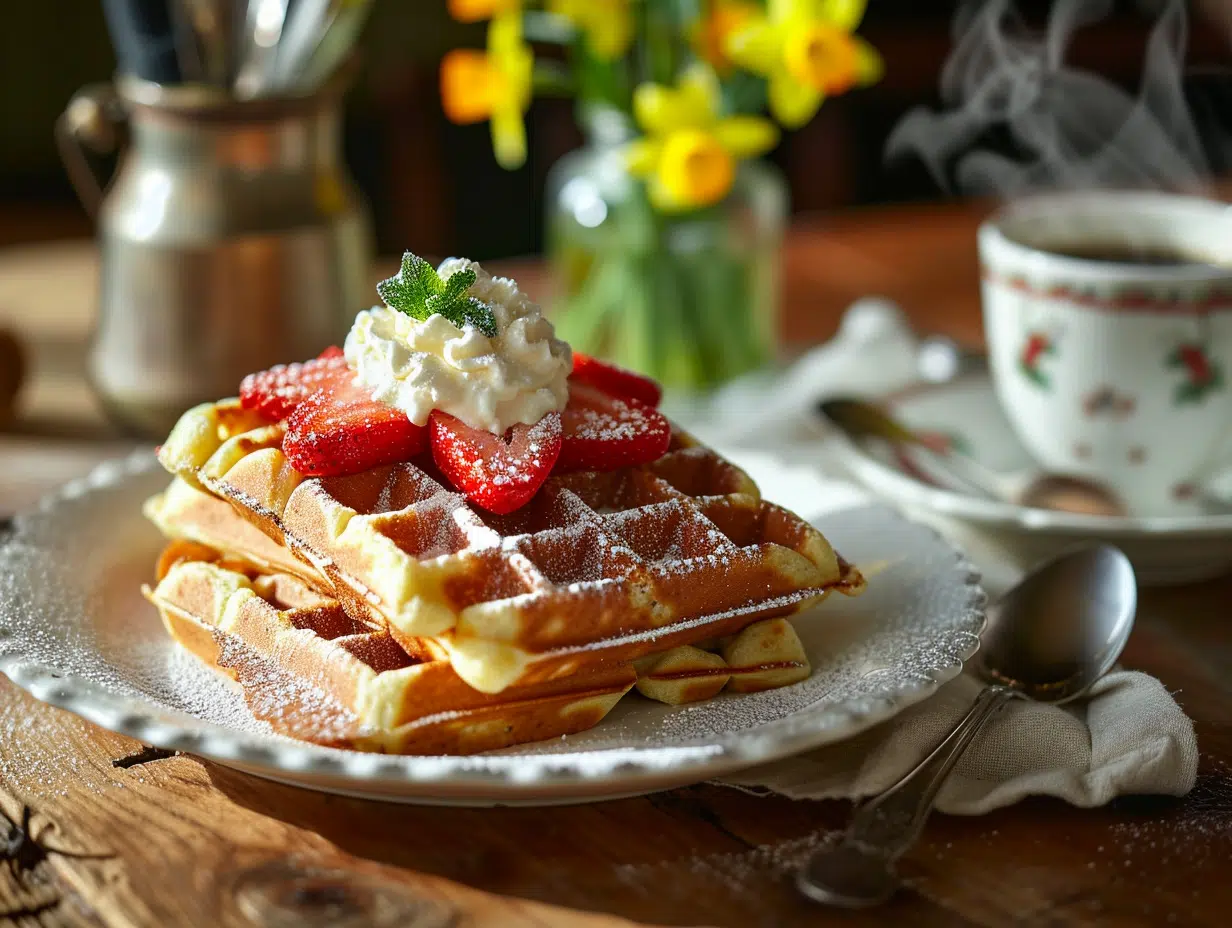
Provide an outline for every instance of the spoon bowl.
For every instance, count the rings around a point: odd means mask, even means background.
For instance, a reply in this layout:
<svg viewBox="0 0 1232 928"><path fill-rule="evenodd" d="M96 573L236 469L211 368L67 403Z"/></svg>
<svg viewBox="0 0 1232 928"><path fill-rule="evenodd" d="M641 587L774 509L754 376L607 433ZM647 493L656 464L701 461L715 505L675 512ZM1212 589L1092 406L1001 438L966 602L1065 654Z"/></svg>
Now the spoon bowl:
<svg viewBox="0 0 1232 928"><path fill-rule="evenodd" d="M1115 547L1100 545L1072 550L1033 571L988 610L986 626L971 668L988 683L964 718L930 754L894 785L859 808L840 842L815 853L797 873L797 887L815 901L850 908L867 907L885 902L898 889L895 861L912 846L922 831L935 798L949 772L989 719L1014 697L1058 704L1082 697L1115 664L1132 630L1137 601L1135 574L1126 556Z"/></svg>
<svg viewBox="0 0 1232 928"><path fill-rule="evenodd" d="M820 403L819 408L823 417L858 445L875 439L906 450L929 461L932 471L940 472L952 486L990 499L1024 506L1099 515L1120 516L1126 513L1126 506L1112 491L1099 482L1082 477L1031 471L1004 473L991 470L974 459L951 448L938 448L878 405L853 397L834 397Z"/></svg>
<svg viewBox="0 0 1232 928"><path fill-rule="evenodd" d="M1130 562L1119 549L1105 545L1078 548L1035 569L1005 596L989 607L980 649L973 660L973 669L988 682L1006 686L1038 702L1061 703L1078 698L1112 667L1126 644L1133 625L1137 600L1136 579Z"/></svg>

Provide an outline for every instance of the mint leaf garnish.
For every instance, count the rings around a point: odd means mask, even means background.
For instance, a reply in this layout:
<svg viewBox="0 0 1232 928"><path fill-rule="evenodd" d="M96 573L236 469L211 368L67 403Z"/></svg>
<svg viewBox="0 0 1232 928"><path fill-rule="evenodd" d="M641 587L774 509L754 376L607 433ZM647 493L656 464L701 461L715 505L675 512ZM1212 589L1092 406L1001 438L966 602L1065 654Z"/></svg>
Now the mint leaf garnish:
<svg viewBox="0 0 1232 928"><path fill-rule="evenodd" d="M377 284L377 292L389 307L422 321L437 312L460 327L469 324L488 337L496 337L498 333L496 322L490 307L478 298L468 295L467 291L475 283L477 276L473 269L459 270L444 281L428 262L408 251L404 253L398 274Z"/></svg>

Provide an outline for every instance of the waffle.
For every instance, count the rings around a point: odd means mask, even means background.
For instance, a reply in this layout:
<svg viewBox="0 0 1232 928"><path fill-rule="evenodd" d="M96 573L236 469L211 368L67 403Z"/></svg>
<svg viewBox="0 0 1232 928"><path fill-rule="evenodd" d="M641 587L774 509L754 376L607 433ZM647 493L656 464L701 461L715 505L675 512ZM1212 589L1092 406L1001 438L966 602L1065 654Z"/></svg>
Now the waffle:
<svg viewBox="0 0 1232 928"><path fill-rule="evenodd" d="M511 687L496 695L479 693L459 678L444 653L410 655L388 635L357 623L338 602L295 575L270 572L195 542L172 542L159 559L157 586L142 591L158 610L170 635L180 645L239 684L254 715L286 735L326 745L390 753L471 753L580 732L597 724L634 685L646 697L674 705L711 698L724 689L745 692L789 684L809 675L808 660L791 626L783 619L764 620L713 646L722 653L685 645L629 663L595 668L564 679Z"/></svg>
<svg viewBox="0 0 1232 928"><path fill-rule="evenodd" d="M633 684L637 673L628 665L590 670L565 680L511 687L498 696L481 693L461 681L444 656L411 656L385 632L375 632L358 623L334 600L292 575L268 573L194 543L176 543L163 554L158 585L143 591L160 612L167 630L179 644L239 683L254 715L286 735L327 745L391 753L472 753L581 731L599 722Z"/></svg>
<svg viewBox="0 0 1232 928"><path fill-rule="evenodd" d="M660 654L650 655L635 662L638 692L649 698L673 705L710 699L725 689L735 693L747 693L782 687L806 679L812 671L806 653L794 629L786 619L776 618L756 622L728 639L711 643L712 650L690 645L678 646Z"/></svg>
<svg viewBox="0 0 1232 928"><path fill-rule="evenodd" d="M618 667L642 656L703 640L731 636L754 622L795 612L836 590L853 595L864 586L858 571L838 557L820 533L794 515L761 499L756 486L741 470L678 432L667 454L652 464L606 473L586 472L551 476L528 506L503 517L484 512L447 488L427 458L346 477L306 479L296 473L279 450L283 431L227 400L188 411L160 450L161 462L186 487L229 502L235 513L301 562L293 572L336 597L352 619L416 652L427 639L446 652L457 676L482 693L560 680L597 667ZM175 486L146 509L169 537L195 537L174 504L188 494ZM271 564L270 552L249 551L239 534L219 529L211 538L225 550Z"/></svg>

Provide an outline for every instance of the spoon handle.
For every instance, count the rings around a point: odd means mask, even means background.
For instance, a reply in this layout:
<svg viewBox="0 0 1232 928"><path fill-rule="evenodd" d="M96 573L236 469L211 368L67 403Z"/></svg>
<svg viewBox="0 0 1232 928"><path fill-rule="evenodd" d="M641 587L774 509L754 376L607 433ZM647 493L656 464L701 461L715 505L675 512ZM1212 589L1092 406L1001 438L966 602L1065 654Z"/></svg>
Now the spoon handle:
<svg viewBox="0 0 1232 928"><path fill-rule="evenodd" d="M889 859L897 858L907 851L918 837L945 778L987 722L1016 692L1006 687L995 685L983 689L964 718L940 744L916 767L883 793L862 805L853 818L845 837L876 851Z"/></svg>
<svg viewBox="0 0 1232 928"><path fill-rule="evenodd" d="M805 894L819 901L848 906L872 905L884 900L893 891L896 881L888 878L893 862L910 848L919 837L940 787L965 750L995 713L1018 694L1008 687L993 685L983 689L967 713L944 740L912 770L885 791L862 805L853 817L843 837L836 845L820 850L807 862L798 877L798 885Z"/></svg>

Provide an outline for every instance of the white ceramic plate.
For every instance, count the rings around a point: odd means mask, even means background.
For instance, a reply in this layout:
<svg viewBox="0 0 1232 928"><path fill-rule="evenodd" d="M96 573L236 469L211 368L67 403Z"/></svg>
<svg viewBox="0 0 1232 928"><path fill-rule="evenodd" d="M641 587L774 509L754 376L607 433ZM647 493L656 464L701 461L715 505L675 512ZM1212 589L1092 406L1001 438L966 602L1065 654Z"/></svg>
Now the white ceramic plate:
<svg viewBox="0 0 1232 928"><path fill-rule="evenodd" d="M1128 554L1143 584L1175 584L1217 576L1232 568L1232 514L1120 518L1064 513L991 501L926 483L907 461L897 459L887 448L858 445L839 436L834 445L844 468L874 493L921 518L941 517L937 524L949 533L955 521L978 529L1007 556L1023 568L1077 543L1098 540L1116 545ZM938 433L993 470L1011 472L1030 468L1034 464L999 407L987 372L978 372L947 383L922 385L890 396L884 402L906 424L919 431Z"/></svg>
<svg viewBox="0 0 1232 928"><path fill-rule="evenodd" d="M964 557L934 532L878 506L826 514L818 523L845 555L870 574L869 591L853 601L838 596L795 621L815 670L809 680L781 690L718 699L685 707L668 707L630 693L596 729L567 738L474 757L400 757L317 747L272 734L253 719L234 686L173 646L138 586L149 578L162 539L140 514L140 502L168 481L150 457L145 455L106 465L47 499L37 511L17 518L14 530L0 544L0 670L37 698L147 743L189 752L254 774L315 789L408 802L472 804L554 803L618 797L688 784L848 737L918 701L956 674L978 645L984 594ZM833 487L807 470L782 467L762 455L737 455L769 496L809 517L826 509Z"/></svg>

